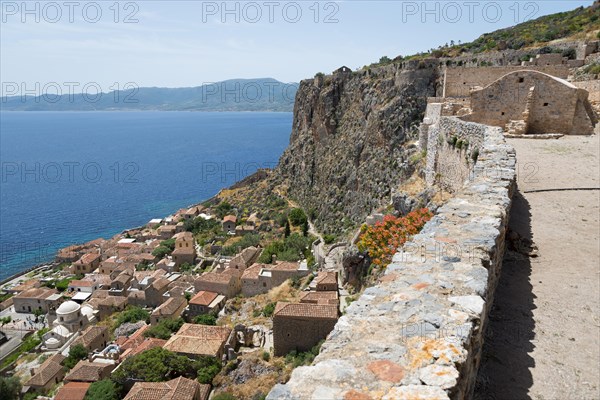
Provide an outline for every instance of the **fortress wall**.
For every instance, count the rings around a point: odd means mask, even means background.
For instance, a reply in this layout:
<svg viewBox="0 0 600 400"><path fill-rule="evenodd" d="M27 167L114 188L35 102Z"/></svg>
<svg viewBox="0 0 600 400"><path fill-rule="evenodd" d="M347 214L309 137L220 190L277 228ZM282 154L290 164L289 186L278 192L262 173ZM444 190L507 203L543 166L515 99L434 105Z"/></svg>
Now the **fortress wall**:
<svg viewBox="0 0 600 400"><path fill-rule="evenodd" d="M501 267L512 196L515 188L515 154L513 148L506 144L500 128L467 123L454 118L442 117L438 126L440 135L455 134L470 138L474 144L478 140L467 129L476 131L481 144L480 153L472 174L461 190L445 204L417 235L396 254L377 285L366 289L360 298L349 306L328 337L313 365L296 368L287 384L277 384L266 399L402 399L406 398L441 399L471 399L480 360L483 336Z"/></svg>
<svg viewBox="0 0 600 400"><path fill-rule="evenodd" d="M565 79L568 77L569 71L567 65L552 65L548 66L529 66L525 67L521 66L479 67L477 68L461 67L455 67L447 68L445 74L445 97L464 97L469 96L470 89L475 86L485 87L508 73L521 70L533 70L541 72Z"/></svg>

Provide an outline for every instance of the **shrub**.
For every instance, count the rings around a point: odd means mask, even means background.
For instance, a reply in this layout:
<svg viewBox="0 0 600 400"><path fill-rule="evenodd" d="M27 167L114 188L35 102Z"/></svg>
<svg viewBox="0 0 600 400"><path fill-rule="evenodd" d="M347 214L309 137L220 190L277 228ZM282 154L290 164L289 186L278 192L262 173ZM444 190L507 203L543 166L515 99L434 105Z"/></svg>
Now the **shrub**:
<svg viewBox="0 0 600 400"><path fill-rule="evenodd" d="M184 323L184 321L181 317L176 319L166 319L161 321L156 325L149 328L144 332L144 337L151 337L160 339L167 340L171 337L173 333L178 331Z"/></svg>
<svg viewBox="0 0 600 400"><path fill-rule="evenodd" d="M372 226L363 225L361 228L361 236L357 244L360 251L366 251L370 256L374 265L381 267L390 263L393 255L401 245L405 243L409 237L419 232L425 224L432 217L432 213L428 209L422 208L411 212L404 217L396 217L392 215L386 215L383 221L378 222Z"/></svg>
<svg viewBox="0 0 600 400"><path fill-rule="evenodd" d="M573 48L567 48L562 51L562 55L563 57L567 57L568 59L572 60L576 59L576 50Z"/></svg>
<svg viewBox="0 0 600 400"><path fill-rule="evenodd" d="M18 378L14 377L0 377L0 398L8 400L19 400L22 386Z"/></svg>
<svg viewBox="0 0 600 400"><path fill-rule="evenodd" d="M475 148L471 154L471 159L475 162L477 161L479 154L479 149Z"/></svg>
<svg viewBox="0 0 600 400"><path fill-rule="evenodd" d="M82 345L78 344L79 345L72 346L69 351L69 356L65 359L63 363L68 369L72 369L79 361L87 358L88 352L86 348Z"/></svg>
<svg viewBox="0 0 600 400"><path fill-rule="evenodd" d="M92 383L89 387L86 393L84 400L117 400L120 398L118 389L113 381L109 379L105 379Z"/></svg>
<svg viewBox="0 0 600 400"><path fill-rule="evenodd" d="M160 347L157 347L128 358L122 363L119 368L112 373L112 378L116 383L121 385L130 379L151 382L160 382L169 380L179 376L182 376L193 379L197 376L197 371L204 365L202 360L195 361L183 356L178 355Z"/></svg>
<svg viewBox="0 0 600 400"><path fill-rule="evenodd" d="M325 234L324 236L323 234L323 239L325 243L325 244L329 244L333 243L336 239L335 235L331 234Z"/></svg>
<svg viewBox="0 0 600 400"><path fill-rule="evenodd" d="M295 208L290 211L289 216L289 220L293 226L300 226L306 222L307 218L305 212L300 208Z"/></svg>
<svg viewBox="0 0 600 400"><path fill-rule="evenodd" d="M236 397L231 394L226 392L223 392L213 396L212 400L238 400Z"/></svg>
<svg viewBox="0 0 600 400"><path fill-rule="evenodd" d="M233 206L229 203L227 201L223 201L217 206L215 210L218 217L221 219L232 212L233 208Z"/></svg>
<svg viewBox="0 0 600 400"><path fill-rule="evenodd" d="M131 322L131 323L139 321L144 321L148 320L150 315L149 312L139 307L130 307L118 314L116 321L116 326L119 326L124 323Z"/></svg>
<svg viewBox="0 0 600 400"><path fill-rule="evenodd" d="M216 317L212 315L208 314L202 314L204 315L199 315L194 318L193 322L197 324L208 325L212 325L212 326L216 325Z"/></svg>
<svg viewBox="0 0 600 400"><path fill-rule="evenodd" d="M272 302L270 302L264 307L262 311L262 315L266 317L272 317L273 314L275 309L276 303Z"/></svg>
<svg viewBox="0 0 600 400"><path fill-rule="evenodd" d="M222 251L222 255L229 256L237 254L239 248L242 250L253 246L255 247L259 245L260 241L260 235L251 233L242 236L240 240L229 246L223 247Z"/></svg>
<svg viewBox="0 0 600 400"><path fill-rule="evenodd" d="M270 359L270 353L266 351L263 351L262 356L262 358L263 360L268 362Z"/></svg>
<svg viewBox="0 0 600 400"><path fill-rule="evenodd" d="M221 368L221 363L213 357L203 357L196 361L197 373L197 379L200 383L205 384L211 384L215 376L220 372Z"/></svg>

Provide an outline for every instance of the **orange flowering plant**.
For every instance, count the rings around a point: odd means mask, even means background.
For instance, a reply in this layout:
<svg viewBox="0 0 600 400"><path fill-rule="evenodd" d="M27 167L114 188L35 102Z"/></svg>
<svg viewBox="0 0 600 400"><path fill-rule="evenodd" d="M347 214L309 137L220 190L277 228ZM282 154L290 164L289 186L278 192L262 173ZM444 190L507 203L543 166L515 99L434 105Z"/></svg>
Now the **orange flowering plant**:
<svg viewBox="0 0 600 400"><path fill-rule="evenodd" d="M371 258L373 264L379 267L385 266L391 262L392 257L400 246L402 246L412 235L416 234L422 229L426 222L431 219L433 215L429 209L425 208L421 208L413 211L402 217L396 217L392 215L386 215L383 220L378 222L372 226L363 225L361 228L361 235L357 245L359 250L363 252L367 252Z"/></svg>

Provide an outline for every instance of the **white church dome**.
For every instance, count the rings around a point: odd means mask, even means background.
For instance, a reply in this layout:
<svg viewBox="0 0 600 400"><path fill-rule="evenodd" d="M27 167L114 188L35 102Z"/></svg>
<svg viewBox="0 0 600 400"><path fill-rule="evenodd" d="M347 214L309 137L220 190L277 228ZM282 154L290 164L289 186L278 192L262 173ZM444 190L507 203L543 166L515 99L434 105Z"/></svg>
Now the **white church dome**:
<svg viewBox="0 0 600 400"><path fill-rule="evenodd" d="M77 303L73 301L66 301L60 305L56 311L57 314L70 314L76 312L80 310L80 305Z"/></svg>

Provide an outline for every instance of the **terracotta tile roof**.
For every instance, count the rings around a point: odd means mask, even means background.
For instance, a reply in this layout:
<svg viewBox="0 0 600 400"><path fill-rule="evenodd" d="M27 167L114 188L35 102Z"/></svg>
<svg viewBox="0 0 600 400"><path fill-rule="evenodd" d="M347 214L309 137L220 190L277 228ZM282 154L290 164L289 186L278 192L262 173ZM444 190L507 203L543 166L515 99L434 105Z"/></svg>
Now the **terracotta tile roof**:
<svg viewBox="0 0 600 400"><path fill-rule="evenodd" d="M210 385L201 384L193 380L182 377L165 382L139 382L135 384L126 396L124 400L196 400L194 399L206 400L210 391ZM199 397L196 397L197 393L201 393Z"/></svg>
<svg viewBox="0 0 600 400"><path fill-rule="evenodd" d="M186 231L175 234L173 237L177 240L192 241L193 241L193 234L190 232Z"/></svg>
<svg viewBox="0 0 600 400"><path fill-rule="evenodd" d="M80 287L93 287L94 285L94 283L88 280L74 280L69 283L69 286Z"/></svg>
<svg viewBox="0 0 600 400"><path fill-rule="evenodd" d="M257 248L252 246L243 250L238 254L234 257L232 259L230 263L237 263L237 262L241 263L246 266L250 263L252 259L254 259L256 254L261 250Z"/></svg>
<svg viewBox="0 0 600 400"><path fill-rule="evenodd" d="M280 261L270 268L272 270L280 270L293 271L298 270L299 266L299 263L295 262L280 262Z"/></svg>
<svg viewBox="0 0 600 400"><path fill-rule="evenodd" d="M25 386L37 386L39 387L44 386L47 384L59 374L63 369L62 362L66 357L60 354L54 354L54 355L45 360L37 370L35 374L26 382Z"/></svg>
<svg viewBox="0 0 600 400"><path fill-rule="evenodd" d="M338 309L337 305L328 305L309 303L294 303L278 302L273 315L275 316L292 317L297 317L313 319L338 319Z"/></svg>
<svg viewBox="0 0 600 400"><path fill-rule="evenodd" d="M99 285L109 286L111 282L110 276L106 274L90 274L92 275L88 275L81 281L89 281Z"/></svg>
<svg viewBox="0 0 600 400"><path fill-rule="evenodd" d="M223 222L231 222L235 223L237 219L236 216L232 215L228 215L223 218Z"/></svg>
<svg viewBox="0 0 600 400"><path fill-rule="evenodd" d="M136 290L134 291L130 291L128 294L127 298L130 299L136 299L140 301L145 301L146 297L146 295L145 291L140 290Z"/></svg>
<svg viewBox="0 0 600 400"><path fill-rule="evenodd" d="M320 272L319 272L315 280L317 284L337 284L337 273L335 272L322 271Z"/></svg>
<svg viewBox="0 0 600 400"><path fill-rule="evenodd" d="M156 290L159 290L166 289L171 282L168 279L160 277L153 282L151 286Z"/></svg>
<svg viewBox="0 0 600 400"><path fill-rule="evenodd" d="M217 326L211 326L185 323L180 329L163 347L168 350L174 352L195 355L203 355L217 357L219 352L231 333L231 329L227 327Z"/></svg>
<svg viewBox="0 0 600 400"><path fill-rule="evenodd" d="M72 346L79 344L83 345L84 347L89 348L93 342L95 342L99 338L101 338L104 334L104 338L108 339L108 328L104 326L90 326L83 331L83 332L78 338L73 341Z"/></svg>
<svg viewBox="0 0 600 400"><path fill-rule="evenodd" d="M128 356L133 356L138 354L144 351L149 350L153 348L159 347L163 347L167 342L167 340L160 339L156 338L148 338L141 343L141 344L136 347L132 348L130 353L128 353Z"/></svg>
<svg viewBox="0 0 600 400"><path fill-rule="evenodd" d="M144 333L148 328L149 330L149 325L144 325L144 326L140 328L129 337L126 341L126 342L121 345L121 349L124 350L138 346L145 340Z"/></svg>
<svg viewBox="0 0 600 400"><path fill-rule="evenodd" d="M115 281L123 284L127 284L132 278L132 276L128 274L124 272L118 275L114 280Z"/></svg>
<svg viewBox="0 0 600 400"><path fill-rule="evenodd" d="M10 287L10 291L15 292L21 292L28 289L35 288L36 288L40 286L40 282L37 280L29 280L27 281L22 283L18 285L11 288Z"/></svg>
<svg viewBox="0 0 600 400"><path fill-rule="evenodd" d="M23 299L45 299L54 294L59 293L55 289L43 288L32 288L24 291L14 296L14 298Z"/></svg>
<svg viewBox="0 0 600 400"><path fill-rule="evenodd" d="M88 389L91 384L84 382L70 382L59 389L53 400L84 400L86 394Z"/></svg>
<svg viewBox="0 0 600 400"><path fill-rule="evenodd" d="M334 304L338 304L338 295L337 291L311 291L309 292L302 292L300 295L300 302L303 303Z"/></svg>
<svg viewBox="0 0 600 400"><path fill-rule="evenodd" d="M198 282L207 282L216 283L229 284L229 283L234 277L228 273L229 274L221 273L221 274L214 272L210 272L202 275L195 280Z"/></svg>
<svg viewBox="0 0 600 400"><path fill-rule="evenodd" d="M172 253L172 255L187 254L194 254L195 252L195 248L193 247L178 247L180 248L176 248Z"/></svg>
<svg viewBox="0 0 600 400"><path fill-rule="evenodd" d="M207 291L200 291L191 299L189 303L192 304L206 306L210 305L213 300L218 296L218 294L213 292Z"/></svg>
<svg viewBox="0 0 600 400"><path fill-rule="evenodd" d="M95 382L103 379L106 375L106 370L114 368L114 366L110 364L100 363L94 362L90 362L86 360L81 360L77 364L64 379L64 381Z"/></svg>
<svg viewBox="0 0 600 400"><path fill-rule="evenodd" d="M87 253L80 258L76 263L87 264L91 263L100 258L100 254L95 252L89 252L91 253Z"/></svg>
<svg viewBox="0 0 600 400"><path fill-rule="evenodd" d="M181 297L170 297L166 302L162 304L152 312L151 316L163 316L167 318L174 316L177 311L178 310L183 308L187 302L185 298Z"/></svg>
<svg viewBox="0 0 600 400"><path fill-rule="evenodd" d="M244 279L254 279L254 280L258 279L259 274L261 270L262 269L267 266L264 264L253 264L253 265L246 269L243 273L241 278Z"/></svg>

